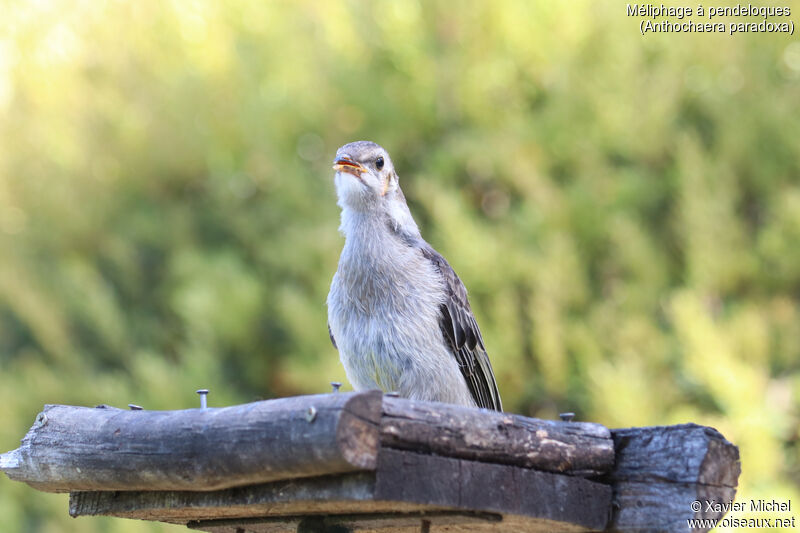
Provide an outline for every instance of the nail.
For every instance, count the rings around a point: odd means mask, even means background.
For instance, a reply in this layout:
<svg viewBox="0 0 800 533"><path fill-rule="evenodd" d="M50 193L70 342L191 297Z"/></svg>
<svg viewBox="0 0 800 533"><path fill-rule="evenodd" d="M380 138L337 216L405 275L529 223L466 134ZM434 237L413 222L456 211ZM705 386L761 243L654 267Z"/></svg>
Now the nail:
<svg viewBox="0 0 800 533"><path fill-rule="evenodd" d="M200 389L195 392L200 396L201 407L200 405L201 410L202 409L206 409L207 407L207 396L210 390L206 389Z"/></svg>
<svg viewBox="0 0 800 533"><path fill-rule="evenodd" d="M341 382L331 382L332 390L333 393L339 392L339 390L342 384Z"/></svg>
<svg viewBox="0 0 800 533"><path fill-rule="evenodd" d="M143 410L143 407L140 406L135 404L128 404L129 409L132 410L136 411L137 410Z"/></svg>
<svg viewBox="0 0 800 533"><path fill-rule="evenodd" d="M395 391L389 391L391 392L386 392L385 395L391 397L399 397L399 392Z"/></svg>
<svg viewBox="0 0 800 533"><path fill-rule="evenodd" d="M306 420L310 423L314 421L316 417L317 411L315 407L311 406L306 413L306 417L305 415Z"/></svg>
<svg viewBox="0 0 800 533"><path fill-rule="evenodd" d="M571 422L575 415L575 413L573 412L566 412L564 413L560 413L559 416L562 421L567 422Z"/></svg>

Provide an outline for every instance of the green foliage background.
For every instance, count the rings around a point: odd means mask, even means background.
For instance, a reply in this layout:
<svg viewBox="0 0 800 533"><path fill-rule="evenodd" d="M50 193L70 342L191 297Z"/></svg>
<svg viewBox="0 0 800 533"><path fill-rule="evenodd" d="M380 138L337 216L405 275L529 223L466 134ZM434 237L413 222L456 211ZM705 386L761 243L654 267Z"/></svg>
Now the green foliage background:
<svg viewBox="0 0 800 533"><path fill-rule="evenodd" d="M325 298L341 247L330 163L337 146L356 139L373 139L389 149L422 232L466 281L509 411L550 418L565 410L612 427L693 422L715 426L741 449L743 468L739 498L791 499L800 506L800 304L800 42L783 34L642 36L620 2L288 2L99 2L0 2L0 451L14 449L44 403L142 405L152 410L195 407L195 388L210 387L212 406L324 390L345 376L327 336ZM107 532L180 531L178 527L110 519L68 519L66 496L41 494L1 476L0 530L30 532Z"/></svg>

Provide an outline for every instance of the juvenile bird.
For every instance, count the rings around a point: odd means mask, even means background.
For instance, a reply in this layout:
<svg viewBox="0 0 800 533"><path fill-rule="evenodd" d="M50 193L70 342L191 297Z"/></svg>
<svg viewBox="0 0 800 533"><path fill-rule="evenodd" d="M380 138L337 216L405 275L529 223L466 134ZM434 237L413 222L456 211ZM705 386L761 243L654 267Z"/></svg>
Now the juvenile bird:
<svg viewBox="0 0 800 533"><path fill-rule="evenodd" d="M409 210L389 154L378 143L358 141L340 147L334 160L335 185L341 212L340 230L346 239L327 299L329 335L339 354L349 380L356 390L379 389L398 392L403 397L503 410L493 371L477 324L470 307L464 285L445 259L424 240Z"/></svg>

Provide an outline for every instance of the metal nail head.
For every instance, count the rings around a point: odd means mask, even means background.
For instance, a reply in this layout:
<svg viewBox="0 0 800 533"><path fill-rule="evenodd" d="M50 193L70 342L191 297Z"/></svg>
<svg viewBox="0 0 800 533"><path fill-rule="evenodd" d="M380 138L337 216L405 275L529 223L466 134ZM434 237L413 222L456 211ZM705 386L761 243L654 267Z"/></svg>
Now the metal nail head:
<svg viewBox="0 0 800 533"><path fill-rule="evenodd" d="M207 396L210 390L206 389L200 389L195 392L200 396L200 404L201 402L200 408L203 409L207 409Z"/></svg>
<svg viewBox="0 0 800 533"><path fill-rule="evenodd" d="M400 397L399 392L393 391L389 391L391 392L386 392L385 395L389 397Z"/></svg>
<svg viewBox="0 0 800 533"><path fill-rule="evenodd" d="M562 421L567 422L571 422L575 415L575 413L573 412L566 412L564 413L560 413L559 416Z"/></svg>
<svg viewBox="0 0 800 533"><path fill-rule="evenodd" d="M333 393L339 392L339 390L342 385L342 383L340 382L331 382L332 390Z"/></svg>
<svg viewBox="0 0 800 533"><path fill-rule="evenodd" d="M310 423L314 421L316 417L317 413L317 411L315 407L314 406L310 406L307 411L305 416L306 420Z"/></svg>
<svg viewBox="0 0 800 533"><path fill-rule="evenodd" d="M136 411L139 410L143 410L143 407L135 404L128 404L129 409L132 410Z"/></svg>

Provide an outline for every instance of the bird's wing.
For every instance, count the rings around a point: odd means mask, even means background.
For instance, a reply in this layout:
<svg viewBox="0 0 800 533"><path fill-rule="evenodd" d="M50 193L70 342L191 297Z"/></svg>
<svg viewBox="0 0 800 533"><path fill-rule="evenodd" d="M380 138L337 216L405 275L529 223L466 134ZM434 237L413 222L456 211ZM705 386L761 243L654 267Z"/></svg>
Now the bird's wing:
<svg viewBox="0 0 800 533"><path fill-rule="evenodd" d="M333 334L329 322L328 325L328 330L329 336L334 348L338 350L338 346L337 345Z"/></svg>
<svg viewBox="0 0 800 533"><path fill-rule="evenodd" d="M455 272L442 255L437 252L427 243L423 241L420 248L424 256L431 261L441 273L444 281L446 298L440 309L440 326L451 350L457 361L470 391L478 407L502 411L502 405L494 374L476 321L468 301L466 288Z"/></svg>

